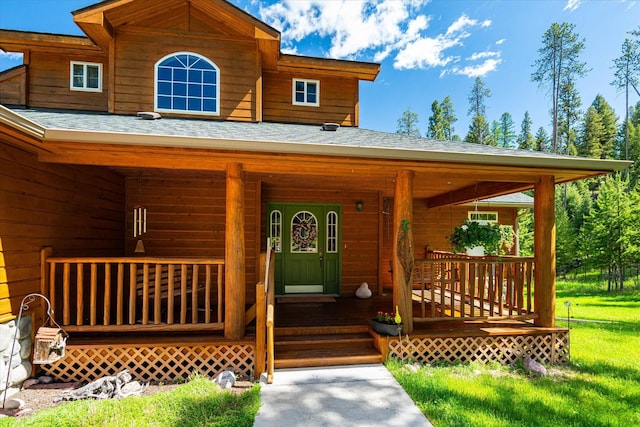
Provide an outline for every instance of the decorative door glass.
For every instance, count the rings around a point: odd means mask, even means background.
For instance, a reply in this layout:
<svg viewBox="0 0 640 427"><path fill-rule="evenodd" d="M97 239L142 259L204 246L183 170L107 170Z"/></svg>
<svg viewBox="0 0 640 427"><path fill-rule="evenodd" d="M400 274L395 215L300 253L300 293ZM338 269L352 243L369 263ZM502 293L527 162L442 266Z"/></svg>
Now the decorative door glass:
<svg viewBox="0 0 640 427"><path fill-rule="evenodd" d="M318 234L317 219L311 212L305 211L300 211L294 215L291 221L291 253L318 253Z"/></svg>
<svg viewBox="0 0 640 427"><path fill-rule="evenodd" d="M271 226L271 230L270 235L274 250L278 253L282 251L282 215L279 210L275 210L271 212L271 221L270 219Z"/></svg>
<svg viewBox="0 0 640 427"><path fill-rule="evenodd" d="M338 253L338 214L334 211L330 211L327 215L327 238L326 249L327 253Z"/></svg>

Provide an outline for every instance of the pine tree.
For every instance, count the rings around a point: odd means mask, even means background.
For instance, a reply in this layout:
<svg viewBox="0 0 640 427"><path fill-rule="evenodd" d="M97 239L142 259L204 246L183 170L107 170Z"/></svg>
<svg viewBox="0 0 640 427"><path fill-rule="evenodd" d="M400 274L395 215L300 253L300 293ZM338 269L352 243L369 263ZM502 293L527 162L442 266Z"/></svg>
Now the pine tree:
<svg viewBox="0 0 640 427"><path fill-rule="evenodd" d="M618 131L617 124L617 118L614 111L602 95L598 94L592 104L599 115L602 123L602 132L600 136L601 156L602 159L608 159L615 158L616 144Z"/></svg>
<svg viewBox="0 0 640 427"><path fill-rule="evenodd" d="M593 106L592 106L587 109L582 127L580 142L577 147L578 155L585 157L596 158L603 158L603 148L601 144L603 129L604 129L601 116Z"/></svg>
<svg viewBox="0 0 640 427"><path fill-rule="evenodd" d="M538 51L539 57L534 63L535 70L530 78L541 87L548 87L551 95L552 105L551 111L552 119L552 152L559 153L559 117L561 110L561 98L564 91L572 87L575 80L586 75L588 71L585 62L580 61L579 57L584 47L584 39L580 40L578 34L574 32L576 26L565 22L560 24L554 22L542 36L542 46ZM565 136L570 138L570 125L566 130Z"/></svg>
<svg viewBox="0 0 640 427"><path fill-rule="evenodd" d="M471 92L468 97L469 105L468 115L472 115L473 119L470 125L468 134L465 138L465 142L470 142L489 145L493 145L488 123L486 119L486 107L485 100L491 96L491 91L485 85L483 81L480 77L476 77Z"/></svg>
<svg viewBox="0 0 640 427"><path fill-rule="evenodd" d="M513 148L516 135L514 129L514 124L512 116L507 111L501 115L500 119L499 124L501 130L500 134L500 138L497 145L505 148Z"/></svg>
<svg viewBox="0 0 640 427"><path fill-rule="evenodd" d="M535 141L533 134L531 133L532 129L532 121L528 112L529 111L525 111L524 117L521 124L521 131L516 140L517 144L517 148L523 150L530 150L534 149Z"/></svg>
<svg viewBox="0 0 640 427"><path fill-rule="evenodd" d="M489 145L495 145L492 135L490 131L489 126L484 117L485 116L476 115L474 117L464 141L470 143L475 143Z"/></svg>
<svg viewBox="0 0 640 427"><path fill-rule="evenodd" d="M629 119L629 94L631 87L638 93L640 85L640 28L636 31L631 32L635 39L626 38L622 46L621 56L615 59L613 68L615 68L614 79L611 83L617 90L624 90L625 96L625 124ZM629 133L625 127L624 142L624 159L629 160Z"/></svg>
<svg viewBox="0 0 640 427"><path fill-rule="evenodd" d="M444 140L456 141L460 140L459 136L454 134L455 130L453 124L458 120L456 116L452 101L449 96L446 96L440 104L440 108L442 113L443 121L443 127L445 136Z"/></svg>
<svg viewBox="0 0 640 427"><path fill-rule="evenodd" d="M544 152L548 153L550 149L550 145L549 136L545 129L541 126L537 131L535 136L534 143L534 147L533 147L535 151Z"/></svg>
<svg viewBox="0 0 640 427"><path fill-rule="evenodd" d="M432 113L428 120L429 122L428 129L426 135L429 138L439 140L445 140L446 136L444 126L444 117L443 117L440 103L435 99L432 104L431 109Z"/></svg>
<svg viewBox="0 0 640 427"><path fill-rule="evenodd" d="M403 112L401 117L398 119L396 133L399 134L418 137L421 136L420 131L418 127L418 121L419 121L417 113L409 108Z"/></svg>
<svg viewBox="0 0 640 427"><path fill-rule="evenodd" d="M559 107L561 112L558 117L558 143L557 152L572 155L577 153L576 143L577 145L578 132L577 125L578 125L581 113L580 109L581 101L579 94L573 82L569 82L562 85L563 89L560 93L560 100Z"/></svg>

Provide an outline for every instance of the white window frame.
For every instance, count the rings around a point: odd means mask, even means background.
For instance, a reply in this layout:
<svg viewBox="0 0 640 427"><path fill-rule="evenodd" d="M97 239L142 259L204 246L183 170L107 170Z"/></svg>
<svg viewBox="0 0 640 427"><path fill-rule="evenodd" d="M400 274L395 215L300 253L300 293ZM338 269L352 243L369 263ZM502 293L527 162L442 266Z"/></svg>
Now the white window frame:
<svg viewBox="0 0 640 427"><path fill-rule="evenodd" d="M472 221L484 223L498 223L498 211L473 211L468 211L468 220ZM474 218L475 215L484 215L486 219ZM493 216L493 218L489 218L489 216Z"/></svg>
<svg viewBox="0 0 640 427"><path fill-rule="evenodd" d="M292 104L302 106L309 106L320 107L320 80L314 80L294 78L292 81ZM296 101L296 83L304 83L304 93L305 101L302 102ZM308 86L311 83L316 85L316 102L307 102Z"/></svg>
<svg viewBox="0 0 640 427"><path fill-rule="evenodd" d="M70 61L70 90L76 91L95 92L102 92L102 82L103 76L101 63L88 62L78 61ZM87 68L91 66L91 67L96 66L98 70L98 88L91 88L87 86ZM83 86L79 87L74 85L74 65L83 65Z"/></svg>
<svg viewBox="0 0 640 427"><path fill-rule="evenodd" d="M338 234L339 229L338 225L338 216L337 212L332 210L327 213L326 220L326 242L325 247L327 253L338 253Z"/></svg>
<svg viewBox="0 0 640 427"><path fill-rule="evenodd" d="M158 60L154 66L154 111L161 112L174 113L188 115L217 116L220 116L221 106L220 93L221 75L220 68L210 59L202 55L192 52L183 51L179 52L174 52L167 55ZM188 110L176 109L158 108L158 68L160 64L170 57L178 56L180 55L191 55L197 57L213 66L216 72L216 81L215 85L216 97L216 111L206 111Z"/></svg>
<svg viewBox="0 0 640 427"><path fill-rule="evenodd" d="M270 235L271 241L274 246L275 252L280 253L282 252L282 214L280 210L273 210L270 215Z"/></svg>

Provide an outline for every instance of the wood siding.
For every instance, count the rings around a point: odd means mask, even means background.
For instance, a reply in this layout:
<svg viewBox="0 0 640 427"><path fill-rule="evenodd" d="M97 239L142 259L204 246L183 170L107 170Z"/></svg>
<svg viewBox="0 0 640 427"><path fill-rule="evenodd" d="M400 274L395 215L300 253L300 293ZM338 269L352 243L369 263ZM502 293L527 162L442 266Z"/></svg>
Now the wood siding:
<svg viewBox="0 0 640 427"><path fill-rule="evenodd" d="M243 121L256 121L256 82L259 77L258 57L255 44L247 43L234 43L208 38L196 38L167 34L160 40L143 34L126 32L117 34L115 49L115 81L114 85L115 113L132 114L141 111L154 111L154 69L156 62L168 54L187 51L197 53L207 58L220 68L220 116L198 116L208 118Z"/></svg>
<svg viewBox="0 0 640 427"><path fill-rule="evenodd" d="M5 71L0 73L0 104L13 105L19 105L24 106L26 103L26 89L27 67L23 65Z"/></svg>
<svg viewBox="0 0 640 427"><path fill-rule="evenodd" d="M294 187L287 188L263 183L262 202L262 210L266 213L266 202L323 203L342 204L342 240L341 244L342 262L341 296L353 296L362 282L367 282L371 289L376 289L378 281L378 222L380 218L378 211L378 192L354 190L350 191L329 190ZM261 240L266 242L266 222L261 227ZM361 212L357 212L355 206L357 201L363 201L363 208Z"/></svg>
<svg viewBox="0 0 640 427"><path fill-rule="evenodd" d="M17 315L20 301L27 293L40 292L40 249L45 246L53 246L56 255L109 256L121 255L123 245L124 223L122 216L124 205L124 180L118 175L104 168L71 166L39 163L33 155L0 142L0 320L11 314Z"/></svg>
<svg viewBox="0 0 640 427"><path fill-rule="evenodd" d="M181 178L174 175L164 176L159 173L152 176L146 175L140 178L127 178L126 183L127 204L126 213L126 256L133 256L137 238L133 238L132 226L133 218L133 207L139 204L147 208L147 233L142 236L145 249L144 256L159 257L188 257L225 258L225 245L226 185L224 173L217 174L211 178ZM256 273L256 200L256 179L247 179L245 186L245 228L247 303L255 303L255 285L258 280Z"/></svg>
<svg viewBox="0 0 640 427"><path fill-rule="evenodd" d="M318 124L330 122L339 124L343 126L357 126L358 83L357 79L319 77L310 73L299 73L294 74L282 72L278 73L264 71L263 88L264 93L263 116L264 121ZM292 83L294 78L320 80L320 107L292 105Z"/></svg>
<svg viewBox="0 0 640 427"><path fill-rule="evenodd" d="M29 81L27 105L31 107L39 107L98 111L107 111L107 95L108 91L107 66L107 61L106 57L90 54L72 54L48 53L35 51L30 54L29 73L28 71ZM70 90L70 61L102 63L103 67L102 92L89 92Z"/></svg>

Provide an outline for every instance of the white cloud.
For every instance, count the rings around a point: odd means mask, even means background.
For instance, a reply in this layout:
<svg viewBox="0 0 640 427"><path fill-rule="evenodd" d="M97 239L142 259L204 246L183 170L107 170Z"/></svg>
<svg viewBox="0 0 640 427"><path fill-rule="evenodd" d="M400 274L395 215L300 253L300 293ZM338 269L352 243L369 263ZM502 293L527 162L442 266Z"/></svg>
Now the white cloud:
<svg viewBox="0 0 640 427"><path fill-rule="evenodd" d="M567 2L564 8L562 9L565 10L574 11L578 9L581 4L583 0L567 0Z"/></svg>
<svg viewBox="0 0 640 427"><path fill-rule="evenodd" d="M469 65L461 68L455 67L448 71L441 73L441 77L448 73L461 75L469 77L469 78L482 77L486 76L489 73L496 70L498 65L502 62L502 59L495 59L491 58L479 64L473 65Z"/></svg>
<svg viewBox="0 0 640 427"><path fill-rule="evenodd" d="M23 56L23 54L21 53L0 51L0 59L12 61L17 61L22 60Z"/></svg>
<svg viewBox="0 0 640 427"><path fill-rule="evenodd" d="M448 26L445 32L429 34L431 18L424 12L429 0L284 0L260 8L260 18L282 32L282 51L291 51L304 39L320 38L323 46L328 42L324 54L334 58L353 58L368 54L376 63L392 57L394 69L419 69L451 66L461 60L457 54L451 52L451 48L464 46L464 40L470 37L472 30L491 26L491 20L478 20L463 14ZM499 52L491 54L486 52L475 55L487 55L468 59L474 61L490 57L499 58ZM480 65L469 65L463 69Z"/></svg>
<svg viewBox="0 0 640 427"><path fill-rule="evenodd" d="M474 53L469 57L466 59L473 61L480 59L494 57L500 57L501 53L500 52L490 51L487 51L483 52L478 52Z"/></svg>
<svg viewBox="0 0 640 427"><path fill-rule="evenodd" d="M502 38L504 39L501 39L495 42L495 44L499 46L500 45L504 44L506 42L506 38Z"/></svg>

